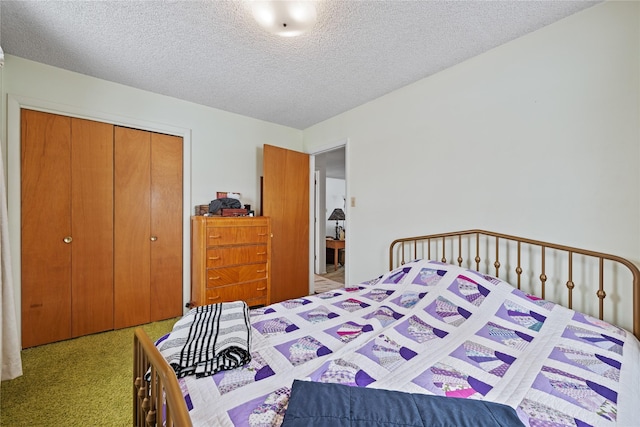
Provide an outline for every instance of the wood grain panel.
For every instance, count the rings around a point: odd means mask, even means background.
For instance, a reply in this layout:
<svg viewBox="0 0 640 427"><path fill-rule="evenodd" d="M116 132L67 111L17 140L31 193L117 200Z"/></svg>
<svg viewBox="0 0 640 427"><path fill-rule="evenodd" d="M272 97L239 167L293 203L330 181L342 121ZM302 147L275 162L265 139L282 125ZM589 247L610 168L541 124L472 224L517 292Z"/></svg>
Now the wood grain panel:
<svg viewBox="0 0 640 427"><path fill-rule="evenodd" d="M207 228L207 244L210 245L248 244L259 243L265 243L268 241L267 228L266 226L262 227L211 227Z"/></svg>
<svg viewBox="0 0 640 427"><path fill-rule="evenodd" d="M150 214L150 153L151 137L149 132L119 127L115 127L114 152L115 171L114 204L114 324L116 329L150 322Z"/></svg>
<svg viewBox="0 0 640 427"><path fill-rule="evenodd" d="M254 264L214 269L207 269L207 281L206 285L208 288L221 286L267 278L267 266L266 262L261 264Z"/></svg>
<svg viewBox="0 0 640 427"><path fill-rule="evenodd" d="M229 227L233 228L238 227L269 227L269 219L263 216L253 217L232 217L212 216L210 217L198 217L206 220L208 229L223 227Z"/></svg>
<svg viewBox="0 0 640 427"><path fill-rule="evenodd" d="M268 250L267 245L251 245L247 246L223 247L208 248L206 252L206 268L213 268L225 266L231 266L249 263L265 263L268 259Z"/></svg>
<svg viewBox="0 0 640 427"><path fill-rule="evenodd" d="M73 118L71 122L71 208L73 241L71 245L72 251L72 337L113 329L113 250L113 136L114 126L110 124Z"/></svg>
<svg viewBox="0 0 640 427"><path fill-rule="evenodd" d="M63 242L64 236L71 236L70 197L70 118L23 109L21 115L21 282L22 344L24 348L70 338L71 330L71 245Z"/></svg>
<svg viewBox="0 0 640 427"><path fill-rule="evenodd" d="M264 144L263 163L263 215L271 217L271 229L273 236L271 244L271 303L303 296L309 294L309 169L309 155L302 153Z"/></svg>
<svg viewBox="0 0 640 427"><path fill-rule="evenodd" d="M243 300L245 301L267 296L267 280L260 280L258 281L228 286L211 288L207 288L206 293L206 300L207 304L211 304L226 301L232 301Z"/></svg>
<svg viewBox="0 0 640 427"><path fill-rule="evenodd" d="M183 236L182 229L183 219L182 215L183 195L183 141L180 137L151 133L151 235L158 239L151 242L151 313L150 321L156 321L182 315L183 266L182 261Z"/></svg>

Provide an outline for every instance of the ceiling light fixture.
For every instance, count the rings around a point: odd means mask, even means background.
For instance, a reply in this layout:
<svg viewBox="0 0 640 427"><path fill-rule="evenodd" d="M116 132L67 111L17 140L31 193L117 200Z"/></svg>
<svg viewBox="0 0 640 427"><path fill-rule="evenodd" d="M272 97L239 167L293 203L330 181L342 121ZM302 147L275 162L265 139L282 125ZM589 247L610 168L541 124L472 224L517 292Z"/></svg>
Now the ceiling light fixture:
<svg viewBox="0 0 640 427"><path fill-rule="evenodd" d="M251 3L252 12L255 19L258 23L268 31L274 34L285 37L292 37L300 35L312 28L317 19L317 15L315 5L313 1L306 0L282 0L268 1L256 0Z"/></svg>

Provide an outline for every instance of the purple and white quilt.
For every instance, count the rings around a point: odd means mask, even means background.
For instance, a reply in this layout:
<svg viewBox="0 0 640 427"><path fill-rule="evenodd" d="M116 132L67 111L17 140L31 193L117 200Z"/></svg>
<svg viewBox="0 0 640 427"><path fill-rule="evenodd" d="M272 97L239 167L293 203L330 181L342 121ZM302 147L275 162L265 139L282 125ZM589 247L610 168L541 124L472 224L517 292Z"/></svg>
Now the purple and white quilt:
<svg viewBox="0 0 640 427"><path fill-rule="evenodd" d="M279 426L286 410L291 384L297 379L500 402L513 407L527 426L640 426L640 342L629 332L593 318L526 294L498 279L482 275L474 271L432 261L414 261L369 282L313 296L283 302L251 311L252 335L251 362L241 368L198 379L191 377L179 379L194 426Z"/></svg>

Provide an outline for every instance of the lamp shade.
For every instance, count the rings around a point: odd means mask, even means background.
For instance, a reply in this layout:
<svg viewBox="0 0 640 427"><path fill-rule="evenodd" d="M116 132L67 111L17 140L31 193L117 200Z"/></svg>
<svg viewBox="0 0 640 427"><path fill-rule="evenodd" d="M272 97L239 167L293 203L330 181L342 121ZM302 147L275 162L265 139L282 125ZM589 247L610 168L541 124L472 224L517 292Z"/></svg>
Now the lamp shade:
<svg viewBox="0 0 640 427"><path fill-rule="evenodd" d="M339 208L335 208L328 219L329 220L337 220L335 221L341 220L345 220L345 214L343 210Z"/></svg>

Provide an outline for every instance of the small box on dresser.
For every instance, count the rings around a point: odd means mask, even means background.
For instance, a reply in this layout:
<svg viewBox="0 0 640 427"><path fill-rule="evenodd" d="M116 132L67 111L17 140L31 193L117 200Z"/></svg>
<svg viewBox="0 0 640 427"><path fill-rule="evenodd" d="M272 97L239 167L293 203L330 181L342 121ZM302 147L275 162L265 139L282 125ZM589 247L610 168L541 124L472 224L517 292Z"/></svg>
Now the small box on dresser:
<svg viewBox="0 0 640 427"><path fill-rule="evenodd" d="M191 220L192 253L191 258L191 307L229 301L244 300L249 306L266 305L270 304L270 262L271 238L270 221L268 217L215 217L193 216Z"/></svg>

